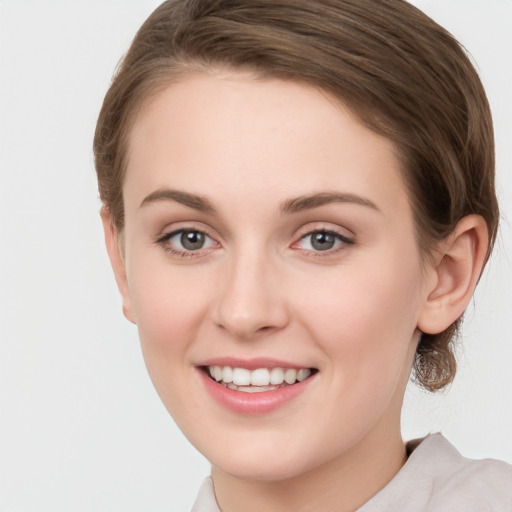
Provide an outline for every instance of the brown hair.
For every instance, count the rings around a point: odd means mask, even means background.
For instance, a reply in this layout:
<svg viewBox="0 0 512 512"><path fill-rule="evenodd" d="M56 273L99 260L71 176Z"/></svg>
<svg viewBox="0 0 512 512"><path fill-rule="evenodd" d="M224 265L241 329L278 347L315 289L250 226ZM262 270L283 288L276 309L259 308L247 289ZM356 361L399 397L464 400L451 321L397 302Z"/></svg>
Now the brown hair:
<svg viewBox="0 0 512 512"><path fill-rule="evenodd" d="M403 163L403 176L414 212L418 242L423 254L428 256L436 242L448 236L462 217L472 213L481 215L486 221L490 235L489 254L495 240L499 214L494 188L494 141L490 109L478 75L463 49L451 35L422 12L403 0L224 0L168 0L156 9L139 30L106 95L95 132L94 147L100 195L118 231L122 232L124 219L122 187L130 128L146 101L189 70L206 70L217 67L251 70L259 77L274 77L308 83L328 92L354 111L366 125L395 142ZM441 389L453 380L456 366L453 350L453 340L461 319L438 335L424 334L418 346L414 367L416 381L429 390Z"/></svg>

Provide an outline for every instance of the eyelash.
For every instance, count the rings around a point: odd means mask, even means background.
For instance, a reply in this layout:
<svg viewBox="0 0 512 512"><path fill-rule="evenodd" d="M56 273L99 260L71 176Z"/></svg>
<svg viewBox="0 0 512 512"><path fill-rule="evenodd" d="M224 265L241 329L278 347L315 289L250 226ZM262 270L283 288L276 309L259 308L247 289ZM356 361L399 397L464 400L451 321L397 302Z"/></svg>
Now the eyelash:
<svg viewBox="0 0 512 512"><path fill-rule="evenodd" d="M188 228L182 228L165 234L156 240L156 243L163 247L165 251L169 252L172 256L180 258L189 258L200 257L204 255L207 250L219 244L210 236L204 231L200 229ZM338 246L324 250L306 249L302 250L317 257L325 257L336 253L348 245L353 245L356 241L335 231L321 228L311 230L300 236L299 240L292 245L292 248L299 250L296 246L303 241L316 235L330 236L334 238ZM201 247L196 250L186 249L181 250L174 247L169 241L180 234L182 236L187 233L203 236L212 242L208 247Z"/></svg>
<svg viewBox="0 0 512 512"><path fill-rule="evenodd" d="M294 247L301 242L309 238L311 240L309 245L312 245L312 237L316 235L330 236L334 238L334 244L338 244L335 247L323 250L308 249L304 249L308 254L312 254L316 257L326 257L335 254L339 251L344 249L348 245L352 245L356 242L354 240L336 231L321 228L319 229L310 230L299 238L298 242L294 243L292 247Z"/></svg>

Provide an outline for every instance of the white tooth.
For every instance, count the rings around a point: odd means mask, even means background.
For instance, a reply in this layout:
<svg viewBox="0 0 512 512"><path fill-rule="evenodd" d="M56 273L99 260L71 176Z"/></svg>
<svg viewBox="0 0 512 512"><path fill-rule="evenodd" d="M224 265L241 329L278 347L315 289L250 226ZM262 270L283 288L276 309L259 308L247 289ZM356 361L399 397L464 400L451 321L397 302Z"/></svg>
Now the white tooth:
<svg viewBox="0 0 512 512"><path fill-rule="evenodd" d="M251 384L251 371L243 368L234 368L233 371L233 383L238 386L247 386Z"/></svg>
<svg viewBox="0 0 512 512"><path fill-rule="evenodd" d="M294 369L292 369L290 368L286 370L284 374L284 380L289 384L294 384L296 381L297 375L297 371Z"/></svg>
<svg viewBox="0 0 512 512"><path fill-rule="evenodd" d="M225 366L222 371L222 380L226 383L231 383L233 380L233 370L231 367L227 366Z"/></svg>
<svg viewBox="0 0 512 512"><path fill-rule="evenodd" d="M214 366L214 377L216 381L221 381L222 379L222 369L218 366Z"/></svg>
<svg viewBox="0 0 512 512"><path fill-rule="evenodd" d="M304 380L310 376L311 374L311 370L309 369L299 369L297 373L297 380L300 382Z"/></svg>
<svg viewBox="0 0 512 512"><path fill-rule="evenodd" d="M232 383L228 383L230 384L227 384L227 386L229 389L236 390L238 389L237 386Z"/></svg>
<svg viewBox="0 0 512 512"><path fill-rule="evenodd" d="M284 381L284 372L282 368L275 367L270 370L270 384L275 385L279 385L283 383Z"/></svg>
<svg viewBox="0 0 512 512"><path fill-rule="evenodd" d="M268 369L264 368L260 368L252 371L251 374L251 384L254 386L268 386L270 382L270 374Z"/></svg>
<svg viewBox="0 0 512 512"><path fill-rule="evenodd" d="M211 377L213 378L215 377L214 368L215 367L212 366L208 367L209 372Z"/></svg>
<svg viewBox="0 0 512 512"><path fill-rule="evenodd" d="M249 393L256 393L260 392L267 391L267 388L256 386L249 386L245 387L239 387L238 386L237 391Z"/></svg>

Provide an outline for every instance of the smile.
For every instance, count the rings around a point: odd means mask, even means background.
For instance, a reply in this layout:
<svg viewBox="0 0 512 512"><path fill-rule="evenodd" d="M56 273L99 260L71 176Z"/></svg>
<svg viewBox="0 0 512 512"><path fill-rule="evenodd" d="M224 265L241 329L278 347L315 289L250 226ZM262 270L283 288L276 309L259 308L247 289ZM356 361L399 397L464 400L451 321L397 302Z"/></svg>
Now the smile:
<svg viewBox="0 0 512 512"><path fill-rule="evenodd" d="M231 357L222 357L199 362L196 366L200 380L203 384L205 392L223 409L240 415L258 415L267 414L301 400L301 396L308 394L308 390L317 387L320 372L317 368L272 358L261 357L248 359L243 359Z"/></svg>
<svg viewBox="0 0 512 512"><path fill-rule="evenodd" d="M308 368L298 368L300 369L275 367L271 368L259 368L252 370L240 367L222 366L208 366L206 368L211 378L223 386L232 390L249 393L254 393L270 391L289 386L305 380L316 370Z"/></svg>

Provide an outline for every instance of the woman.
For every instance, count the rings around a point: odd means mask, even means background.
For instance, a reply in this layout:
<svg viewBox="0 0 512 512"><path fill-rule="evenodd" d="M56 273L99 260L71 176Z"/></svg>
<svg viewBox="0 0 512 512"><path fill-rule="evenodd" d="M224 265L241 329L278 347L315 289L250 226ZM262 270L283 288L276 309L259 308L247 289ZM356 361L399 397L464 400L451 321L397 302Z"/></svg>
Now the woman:
<svg viewBox="0 0 512 512"><path fill-rule="evenodd" d="M452 382L455 370L452 341L495 241L499 214L494 188L494 159L491 115L479 77L456 40L426 16L402 0L177 1L164 2L142 26L107 94L96 129L95 153L107 246L127 318L138 326L146 366L161 399L187 437L212 463L212 478L206 479L195 506L195 511L274 510L510 510L512 506L512 468L497 461L469 462L440 435L404 445L400 432L400 411L411 368L418 383L433 392Z"/></svg>

